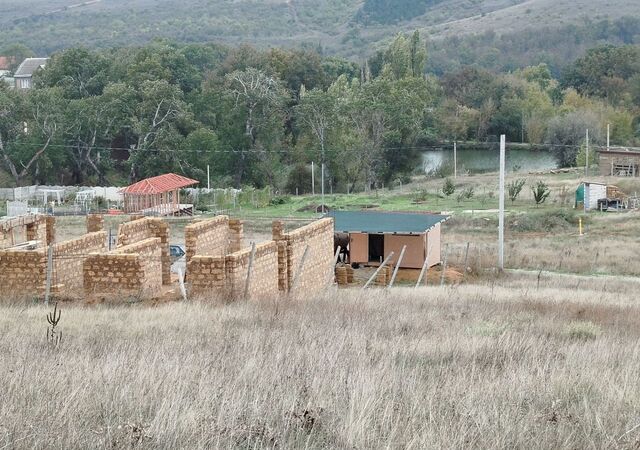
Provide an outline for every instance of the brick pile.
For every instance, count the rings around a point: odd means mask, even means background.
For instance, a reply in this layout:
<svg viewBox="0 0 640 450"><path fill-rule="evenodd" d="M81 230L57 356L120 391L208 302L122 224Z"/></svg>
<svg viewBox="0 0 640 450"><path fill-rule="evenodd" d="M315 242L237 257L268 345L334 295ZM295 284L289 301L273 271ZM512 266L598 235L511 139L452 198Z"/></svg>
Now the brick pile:
<svg viewBox="0 0 640 450"><path fill-rule="evenodd" d="M85 292L91 296L107 296L112 299L115 294L122 298L131 297L139 299L147 299L154 298L158 293L163 283L163 270L161 260L161 239L155 237L142 240L130 245L120 247L110 253L92 254L85 259L83 271Z"/></svg>
<svg viewBox="0 0 640 450"><path fill-rule="evenodd" d="M99 232L104 230L104 217L99 214L89 214L86 218L86 225L87 233Z"/></svg>
<svg viewBox="0 0 640 450"><path fill-rule="evenodd" d="M169 251L169 228L167 223L163 220L159 218L142 218L121 224L118 231L118 248L124 247L151 238L160 238L160 243L162 274L162 284L167 285L171 284L171 276L170 269L171 263Z"/></svg>
<svg viewBox="0 0 640 450"><path fill-rule="evenodd" d="M60 296L69 297L81 297L83 293L84 280L83 273L83 266L85 257L90 253L106 251L106 245L107 233L103 231L87 234L79 238L53 245L53 269L52 292Z"/></svg>

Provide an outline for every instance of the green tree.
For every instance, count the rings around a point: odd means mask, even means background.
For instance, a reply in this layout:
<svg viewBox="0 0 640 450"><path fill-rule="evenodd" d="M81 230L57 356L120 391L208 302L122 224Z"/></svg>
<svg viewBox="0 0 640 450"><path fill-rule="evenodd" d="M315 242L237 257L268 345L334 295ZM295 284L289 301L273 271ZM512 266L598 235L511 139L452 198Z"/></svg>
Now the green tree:
<svg viewBox="0 0 640 450"><path fill-rule="evenodd" d="M507 188L509 197L512 202L515 202L517 198L521 192L526 182L526 179L517 179L512 181L507 184Z"/></svg>
<svg viewBox="0 0 640 450"><path fill-rule="evenodd" d="M442 190L445 196L449 196L455 193L456 187L454 183L450 178L446 178L443 185Z"/></svg>
<svg viewBox="0 0 640 450"><path fill-rule="evenodd" d="M536 207L541 204L547 199L551 192L546 183L542 180L538 180L534 186L531 187L532 191L535 203L536 203Z"/></svg>

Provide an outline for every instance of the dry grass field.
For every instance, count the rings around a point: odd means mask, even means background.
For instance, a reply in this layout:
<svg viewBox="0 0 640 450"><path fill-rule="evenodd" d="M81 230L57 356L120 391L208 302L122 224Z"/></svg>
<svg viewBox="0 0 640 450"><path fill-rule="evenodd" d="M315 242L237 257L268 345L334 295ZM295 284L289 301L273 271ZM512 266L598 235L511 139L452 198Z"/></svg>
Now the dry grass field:
<svg viewBox="0 0 640 450"><path fill-rule="evenodd" d="M63 338L58 348L46 342L47 307L28 303L0 304L0 449L11 448L414 448L637 448L640 443L640 306L636 299L637 283L607 285L584 277L578 291L570 280L544 276L539 283L515 274L479 284L437 288L329 292L322 298L291 299L262 303L213 304L207 300L167 304L152 308L136 305L87 308L63 304L60 324Z"/></svg>

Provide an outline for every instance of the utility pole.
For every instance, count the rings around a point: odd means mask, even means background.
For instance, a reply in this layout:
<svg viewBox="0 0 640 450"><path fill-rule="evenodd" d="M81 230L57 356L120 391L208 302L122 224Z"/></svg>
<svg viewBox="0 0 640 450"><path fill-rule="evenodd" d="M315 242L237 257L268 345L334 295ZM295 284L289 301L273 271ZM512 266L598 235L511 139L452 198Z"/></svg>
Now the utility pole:
<svg viewBox="0 0 640 450"><path fill-rule="evenodd" d="M458 178L457 177L457 142L454 141L454 148L453 146L454 152L454 179Z"/></svg>
<svg viewBox="0 0 640 450"><path fill-rule="evenodd" d="M207 165L207 188L209 192L210 190L210 165Z"/></svg>
<svg viewBox="0 0 640 450"><path fill-rule="evenodd" d="M588 176L589 160L589 131L587 128L586 133L586 149L585 168L585 176Z"/></svg>
<svg viewBox="0 0 640 450"><path fill-rule="evenodd" d="M312 195L315 196L315 172L314 163L312 160L311 164L311 168L312 188Z"/></svg>
<svg viewBox="0 0 640 450"><path fill-rule="evenodd" d="M504 212L505 202L505 163L506 143L506 139L505 135L501 135L500 142L500 169L499 192L499 226L498 249L498 267L500 270L504 270L504 218L505 210Z"/></svg>
<svg viewBox="0 0 640 450"><path fill-rule="evenodd" d="M610 124L607 124L607 151L610 151Z"/></svg>
<svg viewBox="0 0 640 450"><path fill-rule="evenodd" d="M324 178L325 166L324 161L321 165L321 193L322 209L322 213L326 212L325 211L325 182Z"/></svg>

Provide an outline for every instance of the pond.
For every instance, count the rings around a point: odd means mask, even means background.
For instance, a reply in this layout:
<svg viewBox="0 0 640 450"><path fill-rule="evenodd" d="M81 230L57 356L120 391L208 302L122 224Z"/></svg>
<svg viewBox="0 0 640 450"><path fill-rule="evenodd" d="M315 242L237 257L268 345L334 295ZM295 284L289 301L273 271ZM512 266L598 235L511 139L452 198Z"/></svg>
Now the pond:
<svg viewBox="0 0 640 450"><path fill-rule="evenodd" d="M557 168L558 164L550 152L543 150L519 149L506 149L506 172L519 171L544 171ZM499 149L479 148L481 149L457 149L457 162L458 173L482 173L499 171ZM422 153L422 168L427 174L439 173L443 175L453 174L453 149L443 149L441 150L430 150Z"/></svg>

